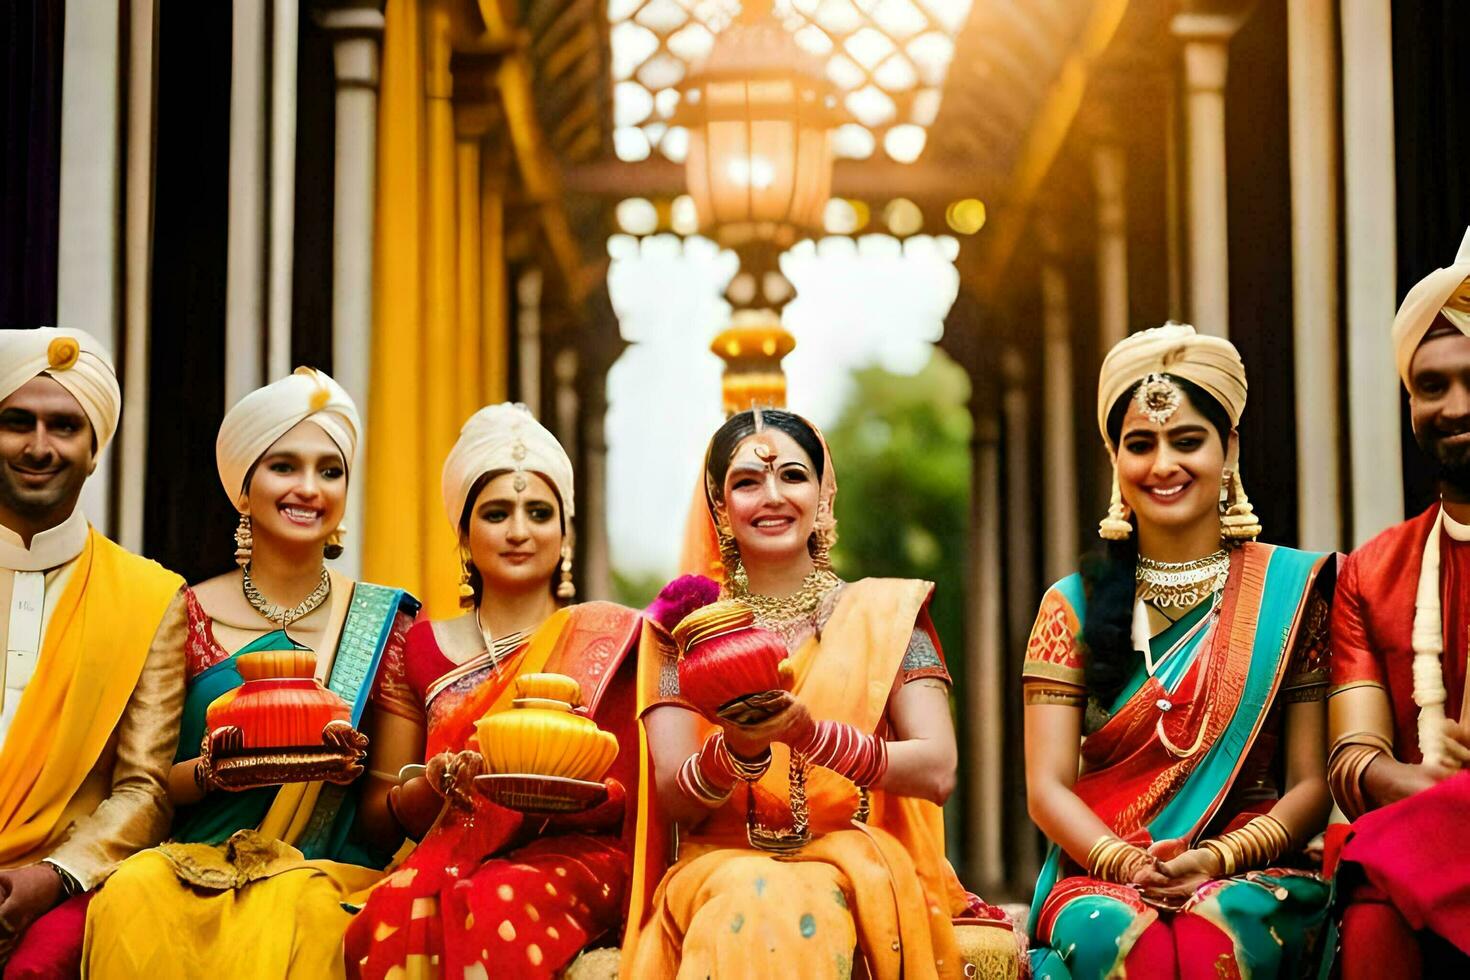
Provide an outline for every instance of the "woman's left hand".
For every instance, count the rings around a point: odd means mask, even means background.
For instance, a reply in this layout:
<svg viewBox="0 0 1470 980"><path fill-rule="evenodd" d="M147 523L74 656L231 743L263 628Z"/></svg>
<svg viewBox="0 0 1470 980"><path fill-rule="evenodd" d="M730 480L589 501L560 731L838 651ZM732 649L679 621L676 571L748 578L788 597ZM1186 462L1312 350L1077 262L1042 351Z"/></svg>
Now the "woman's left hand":
<svg viewBox="0 0 1470 980"><path fill-rule="evenodd" d="M1221 875L1222 871L1217 854L1207 848L1193 848L1180 851L1170 859L1162 861L1158 870L1167 880L1167 884L1146 888L1143 893L1150 899L1182 902L1192 896L1200 886ZM1164 854L1175 848L1159 848Z"/></svg>

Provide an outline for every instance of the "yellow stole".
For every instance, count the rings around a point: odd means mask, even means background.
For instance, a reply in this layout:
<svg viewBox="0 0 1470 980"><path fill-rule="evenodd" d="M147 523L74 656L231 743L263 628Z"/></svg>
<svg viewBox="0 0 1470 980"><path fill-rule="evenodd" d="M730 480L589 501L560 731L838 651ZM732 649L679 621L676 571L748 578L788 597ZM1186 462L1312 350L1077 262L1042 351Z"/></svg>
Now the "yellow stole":
<svg viewBox="0 0 1470 980"><path fill-rule="evenodd" d="M60 823L63 813L103 753L135 687L167 606L183 585L183 579L154 562L133 555L92 529L48 624L35 674L26 688L0 754L0 866L10 867L36 852L53 848L69 829ZM89 809L102 802L100 794Z"/></svg>

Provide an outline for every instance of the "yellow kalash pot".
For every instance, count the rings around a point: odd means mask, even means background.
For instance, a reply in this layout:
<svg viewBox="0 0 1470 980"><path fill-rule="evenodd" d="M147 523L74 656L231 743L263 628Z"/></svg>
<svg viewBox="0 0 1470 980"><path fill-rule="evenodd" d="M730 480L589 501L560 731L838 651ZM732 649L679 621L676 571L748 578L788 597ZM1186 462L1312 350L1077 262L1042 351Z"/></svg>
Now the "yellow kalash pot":
<svg viewBox="0 0 1470 980"><path fill-rule="evenodd" d="M515 680L517 695L511 709L489 715L476 722L477 738L489 773L475 781L493 801L521 810L566 811L581 809L605 792L601 781L619 752L615 736L599 729L592 719L576 709L581 704L579 683L573 678L552 672L522 675Z"/></svg>

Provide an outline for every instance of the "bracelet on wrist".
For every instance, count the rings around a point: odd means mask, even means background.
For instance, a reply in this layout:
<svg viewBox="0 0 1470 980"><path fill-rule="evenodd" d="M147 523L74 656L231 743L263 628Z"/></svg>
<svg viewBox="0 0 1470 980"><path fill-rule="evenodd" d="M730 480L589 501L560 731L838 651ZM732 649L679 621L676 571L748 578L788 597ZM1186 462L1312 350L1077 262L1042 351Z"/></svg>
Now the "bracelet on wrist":
<svg viewBox="0 0 1470 980"><path fill-rule="evenodd" d="M72 898L84 891L80 883L71 873L54 861L44 858L40 863L46 865L56 873L60 881L64 900Z"/></svg>

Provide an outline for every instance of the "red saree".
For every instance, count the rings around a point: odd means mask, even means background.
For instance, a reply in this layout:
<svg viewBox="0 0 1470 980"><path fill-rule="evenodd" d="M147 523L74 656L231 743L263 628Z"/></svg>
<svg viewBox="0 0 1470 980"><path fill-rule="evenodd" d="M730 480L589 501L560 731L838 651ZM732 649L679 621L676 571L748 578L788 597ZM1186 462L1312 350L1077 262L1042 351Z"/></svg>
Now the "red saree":
<svg viewBox="0 0 1470 980"><path fill-rule="evenodd" d="M375 889L344 938L347 975L372 980L400 975L541 978L558 974L588 945L604 935L617 936L624 913L634 821L624 821L625 786L637 784L637 753L625 750L612 765L608 801L586 813L549 820L528 818L477 796L472 812L448 806L414 852ZM488 712L508 708L517 674L550 670L578 678L590 715L624 745L636 745L634 661L627 656L640 630L639 613L610 603L594 601L557 612L497 668L485 655L458 667L444 655L429 623L420 623L409 635L407 654L410 684L426 696L429 718L428 755L474 747L474 721Z"/></svg>

